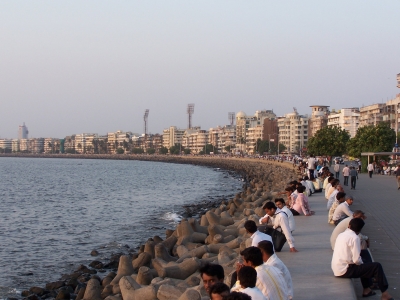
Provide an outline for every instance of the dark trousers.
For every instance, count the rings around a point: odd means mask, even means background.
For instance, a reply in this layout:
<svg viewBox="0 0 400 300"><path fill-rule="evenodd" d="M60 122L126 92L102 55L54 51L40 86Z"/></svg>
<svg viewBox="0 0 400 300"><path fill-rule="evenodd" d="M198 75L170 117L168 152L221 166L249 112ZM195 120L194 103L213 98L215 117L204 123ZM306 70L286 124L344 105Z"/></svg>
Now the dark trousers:
<svg viewBox="0 0 400 300"><path fill-rule="evenodd" d="M344 176L344 185L348 186L348 180L349 176Z"/></svg>
<svg viewBox="0 0 400 300"><path fill-rule="evenodd" d="M314 178L314 169L309 169L309 173L310 177L309 179L312 181Z"/></svg>
<svg viewBox="0 0 400 300"><path fill-rule="evenodd" d="M371 178L372 178L373 171L368 171L370 179Z"/></svg>
<svg viewBox="0 0 400 300"><path fill-rule="evenodd" d="M381 292L385 292L388 288L388 283L382 267L380 263L376 262L365 263L360 265L350 264L345 274L339 277L348 278L360 278L363 288L369 288L371 285L371 278L375 278Z"/></svg>
<svg viewBox="0 0 400 300"><path fill-rule="evenodd" d="M355 189L356 185L356 178L358 177L354 176L351 176L351 187Z"/></svg>
<svg viewBox="0 0 400 300"><path fill-rule="evenodd" d="M335 179L339 179L339 172L335 172Z"/></svg>
<svg viewBox="0 0 400 300"><path fill-rule="evenodd" d="M300 215L299 212L298 212L294 209L290 209L290 210L294 216Z"/></svg>

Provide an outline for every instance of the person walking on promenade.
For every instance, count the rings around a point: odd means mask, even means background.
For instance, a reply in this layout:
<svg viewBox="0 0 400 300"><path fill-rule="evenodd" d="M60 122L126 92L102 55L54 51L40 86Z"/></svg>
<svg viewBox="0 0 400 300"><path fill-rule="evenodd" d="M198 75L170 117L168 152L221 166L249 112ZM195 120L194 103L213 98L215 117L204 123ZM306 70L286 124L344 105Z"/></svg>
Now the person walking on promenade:
<svg viewBox="0 0 400 300"><path fill-rule="evenodd" d="M356 180L358 180L358 173L355 167L352 167L350 171L351 183L351 189L355 189L356 185Z"/></svg>
<svg viewBox="0 0 400 300"><path fill-rule="evenodd" d="M348 182L350 169L349 168L347 164L346 164L342 171L343 173L344 179L344 183L342 183L346 186L348 186Z"/></svg>
<svg viewBox="0 0 400 300"><path fill-rule="evenodd" d="M339 179L340 167L341 166L337 163L336 162L334 167L335 175L335 179Z"/></svg>
<svg viewBox="0 0 400 300"><path fill-rule="evenodd" d="M399 191L400 189L400 164L399 164L396 169L395 173L397 181L398 189Z"/></svg>
<svg viewBox="0 0 400 300"><path fill-rule="evenodd" d="M369 177L372 178L372 176L374 169L374 165L371 163L369 163L367 167L368 173L369 173Z"/></svg>
<svg viewBox="0 0 400 300"><path fill-rule="evenodd" d="M381 298L383 300L394 300L387 290L388 290L389 285L381 264L377 262L364 263L360 255L361 251L361 243L358 235L361 231L365 223L361 218L353 218L349 223L349 228L344 232L338 235L335 245L331 263L331 267L333 272L336 277L349 278L360 278L363 288L363 297L367 297L375 295L375 292L370 289L371 277L375 278L378 286L382 293Z"/></svg>
<svg viewBox="0 0 400 300"><path fill-rule="evenodd" d="M314 174L316 159L315 161L314 155L311 154L309 160L308 158L308 163L309 177L311 180L314 179Z"/></svg>

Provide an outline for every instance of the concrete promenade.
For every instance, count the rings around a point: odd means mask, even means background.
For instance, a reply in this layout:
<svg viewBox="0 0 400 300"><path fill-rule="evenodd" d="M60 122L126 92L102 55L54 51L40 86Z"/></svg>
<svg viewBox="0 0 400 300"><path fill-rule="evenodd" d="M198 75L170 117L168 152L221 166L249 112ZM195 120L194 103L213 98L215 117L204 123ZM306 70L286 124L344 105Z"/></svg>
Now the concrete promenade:
<svg viewBox="0 0 400 300"><path fill-rule="evenodd" d="M389 284L389 291L395 299L400 299L400 201L400 190L397 190L397 184L395 176L381 175L374 174L370 179L367 173L359 175L355 190L351 190L349 186L345 186L345 192L353 196L355 200L351 210L361 209L367 214L366 224L363 230L363 234L367 235L370 240L370 250L373 256L374 260L381 263L386 274ZM357 295L360 296L362 287L359 280L354 280ZM376 291L378 295L368 298L372 300L380 299L380 292ZM343 184L343 177L341 172L339 179Z"/></svg>
<svg viewBox="0 0 400 300"><path fill-rule="evenodd" d="M295 240L295 246L299 252L290 254L287 242L281 252L277 254L290 270L292 276L294 288L294 299L350 299L356 299L353 283L350 279L342 279L334 277L331 267L332 250L330 244L330 236L333 229L333 225L328 224L328 213L326 209L326 202L323 192L309 197L309 202L312 210L315 211L315 215L309 217L303 216L295 216L296 228L293 236Z"/></svg>

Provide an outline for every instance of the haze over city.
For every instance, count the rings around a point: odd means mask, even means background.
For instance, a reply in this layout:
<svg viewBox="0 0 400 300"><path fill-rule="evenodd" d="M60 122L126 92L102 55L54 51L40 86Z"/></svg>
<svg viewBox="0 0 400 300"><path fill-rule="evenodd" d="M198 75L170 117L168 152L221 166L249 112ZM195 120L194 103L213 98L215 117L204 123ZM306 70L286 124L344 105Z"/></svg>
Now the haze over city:
<svg viewBox="0 0 400 300"><path fill-rule="evenodd" d="M228 124L228 112L244 111L250 114L262 109L273 109L277 115L282 115L297 107L300 114L311 114L309 106L315 104L328 105L332 108L357 107L385 101L394 97L400 91L396 86L396 76L400 71L400 41L398 37L400 1L287 1L283 2L269 1L84 1L1 1L0 6L0 120L0 138L17 138L18 126L24 122L28 125L31 137L63 137L72 133L93 132L104 134L111 131L121 130L143 133L143 112L149 108L149 133L158 133L170 126L187 127L186 105L195 102L193 125L200 125L203 129Z"/></svg>

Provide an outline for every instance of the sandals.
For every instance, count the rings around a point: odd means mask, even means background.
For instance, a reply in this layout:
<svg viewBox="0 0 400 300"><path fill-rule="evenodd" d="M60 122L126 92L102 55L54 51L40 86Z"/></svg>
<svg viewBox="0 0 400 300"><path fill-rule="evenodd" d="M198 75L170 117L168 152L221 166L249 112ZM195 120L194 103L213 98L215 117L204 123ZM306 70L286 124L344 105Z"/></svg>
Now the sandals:
<svg viewBox="0 0 400 300"><path fill-rule="evenodd" d="M375 292L371 290L369 293L361 295L363 296L361 297L369 297L377 294Z"/></svg>

